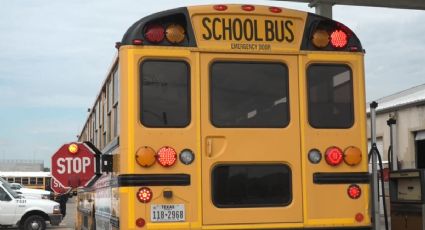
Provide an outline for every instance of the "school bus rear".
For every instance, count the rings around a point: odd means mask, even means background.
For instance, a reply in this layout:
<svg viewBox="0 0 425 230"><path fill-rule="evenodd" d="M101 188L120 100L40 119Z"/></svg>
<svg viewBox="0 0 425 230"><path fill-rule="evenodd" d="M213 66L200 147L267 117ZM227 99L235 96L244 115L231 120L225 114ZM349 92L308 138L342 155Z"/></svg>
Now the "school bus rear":
<svg viewBox="0 0 425 230"><path fill-rule="evenodd" d="M117 188L113 188L113 214L119 218L119 229L316 229L370 229L369 194L365 137L365 109L363 51L359 41L353 32L342 24L313 14L275 7L243 5L217 5L180 8L151 15L135 23L126 33L119 48L120 92L120 140L118 164L116 168Z"/></svg>

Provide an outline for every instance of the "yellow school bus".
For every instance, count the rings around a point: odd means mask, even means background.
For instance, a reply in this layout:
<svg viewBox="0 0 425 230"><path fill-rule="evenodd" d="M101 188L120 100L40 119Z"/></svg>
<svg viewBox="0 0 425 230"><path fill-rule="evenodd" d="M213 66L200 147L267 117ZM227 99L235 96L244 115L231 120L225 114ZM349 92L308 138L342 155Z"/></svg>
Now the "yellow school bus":
<svg viewBox="0 0 425 230"><path fill-rule="evenodd" d="M113 160L113 172L104 174L92 187L79 189L77 229L334 229L371 229L369 198L369 178L367 163L364 78L364 51L357 36L345 25L327 18L310 13L277 7L229 4L183 7L153 14L134 23L116 46L118 51L80 135L79 141L91 142L104 156L111 155Z"/></svg>

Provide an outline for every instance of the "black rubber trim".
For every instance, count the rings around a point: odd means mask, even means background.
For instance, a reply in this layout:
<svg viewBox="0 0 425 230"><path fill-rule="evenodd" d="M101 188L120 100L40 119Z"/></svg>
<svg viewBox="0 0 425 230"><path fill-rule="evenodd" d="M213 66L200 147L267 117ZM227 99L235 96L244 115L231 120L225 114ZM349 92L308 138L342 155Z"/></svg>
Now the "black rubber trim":
<svg viewBox="0 0 425 230"><path fill-rule="evenodd" d="M370 183L370 174L367 172L361 172L339 173L322 173L318 172L320 173L314 173L313 176L313 182L316 184L348 184L355 183L366 184Z"/></svg>
<svg viewBox="0 0 425 230"><path fill-rule="evenodd" d="M118 176L118 186L122 187L139 186L186 186L190 185L190 175L186 174L126 174Z"/></svg>

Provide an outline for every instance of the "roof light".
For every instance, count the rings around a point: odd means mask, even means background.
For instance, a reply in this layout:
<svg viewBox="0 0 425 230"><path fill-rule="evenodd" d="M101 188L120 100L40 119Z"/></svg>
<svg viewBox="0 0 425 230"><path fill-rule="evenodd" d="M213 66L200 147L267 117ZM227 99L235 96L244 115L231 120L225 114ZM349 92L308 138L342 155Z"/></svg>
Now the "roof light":
<svg viewBox="0 0 425 230"><path fill-rule="evenodd" d="M321 161L322 157L322 156L319 150L315 149L313 149L309 151L308 156L309 161L314 164L318 164Z"/></svg>
<svg viewBox="0 0 425 230"><path fill-rule="evenodd" d="M344 152L344 162L348 165L353 166L357 165L361 162L362 158L362 154L359 148L353 146L349 146L351 147L346 148Z"/></svg>
<svg viewBox="0 0 425 230"><path fill-rule="evenodd" d="M255 9L256 8L252 5L242 5L241 8L242 10L247 11L254 11Z"/></svg>
<svg viewBox="0 0 425 230"><path fill-rule="evenodd" d="M338 30L338 29L332 32L330 36L331 40L331 45L336 48L341 48L345 47L348 43L348 37L346 33L342 30Z"/></svg>
<svg viewBox="0 0 425 230"><path fill-rule="evenodd" d="M142 187L142 189L141 187L137 193L137 197L138 199L141 203L147 203L151 201L153 194L151 190L152 189L150 189L146 187Z"/></svg>
<svg viewBox="0 0 425 230"><path fill-rule="evenodd" d="M171 24L166 28L166 32L165 32L167 40L171 43L176 44L182 42L185 38L185 32L184 28L180 25L176 24Z"/></svg>
<svg viewBox="0 0 425 230"><path fill-rule="evenodd" d="M341 149L337 147L333 146L333 147L328 148L325 153L325 159L328 164L332 166L336 166L340 164L343 160L343 154Z"/></svg>
<svg viewBox="0 0 425 230"><path fill-rule="evenodd" d="M148 167L152 166L155 162L156 158L156 154L154 150L151 148L146 146L142 146L144 147L139 148L136 153L136 161L140 166L144 167Z"/></svg>
<svg viewBox="0 0 425 230"><path fill-rule="evenodd" d="M164 28L160 25L156 24L152 24L147 27L145 31L145 35L144 35L146 39L147 40L152 43L157 43L162 42L165 36L165 32Z"/></svg>
<svg viewBox="0 0 425 230"><path fill-rule="evenodd" d="M143 40L139 39L135 39L132 41L133 45L142 45L143 44Z"/></svg>
<svg viewBox="0 0 425 230"><path fill-rule="evenodd" d="M273 13L278 13L282 12L282 9L277 7L269 7L269 11Z"/></svg>
<svg viewBox="0 0 425 230"><path fill-rule="evenodd" d="M361 195L361 189L358 185L352 184L354 185L350 185L347 190L348 196L352 199L358 199Z"/></svg>
<svg viewBox="0 0 425 230"><path fill-rule="evenodd" d="M225 5L214 5L213 8L214 9L218 11L223 11L227 10L228 7Z"/></svg>
<svg viewBox="0 0 425 230"><path fill-rule="evenodd" d="M161 166L165 167L169 167L173 165L176 162L177 158L177 154L175 150L173 148L169 147L165 146L167 147L163 147L159 150L158 151L157 156L157 160Z"/></svg>
<svg viewBox="0 0 425 230"><path fill-rule="evenodd" d="M328 46L329 42L329 35L327 31L326 30L318 29L313 33L312 40L313 45L318 48L324 48Z"/></svg>
<svg viewBox="0 0 425 230"><path fill-rule="evenodd" d="M73 143L69 145L68 148L69 153L74 154L76 154L79 150L79 148L77 144Z"/></svg>

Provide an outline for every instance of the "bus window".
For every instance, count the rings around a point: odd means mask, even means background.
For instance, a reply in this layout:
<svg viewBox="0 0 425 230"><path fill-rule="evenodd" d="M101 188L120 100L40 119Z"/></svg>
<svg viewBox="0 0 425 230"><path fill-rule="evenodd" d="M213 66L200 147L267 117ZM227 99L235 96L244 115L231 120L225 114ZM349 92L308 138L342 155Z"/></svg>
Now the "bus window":
<svg viewBox="0 0 425 230"><path fill-rule="evenodd" d="M30 177L30 185L36 185L36 178L34 177Z"/></svg>
<svg viewBox="0 0 425 230"><path fill-rule="evenodd" d="M21 183L22 182L20 177L15 177L15 181L13 182L17 183Z"/></svg>
<svg viewBox="0 0 425 230"><path fill-rule="evenodd" d="M246 207L259 207L280 206L284 206L289 204L291 200L291 172L289 166L277 164L263 165L258 165L223 165L217 166L213 169L212 180L213 201L216 206L223 208Z"/></svg>
<svg viewBox="0 0 425 230"><path fill-rule="evenodd" d="M142 124L148 127L186 127L190 122L190 117L189 102L190 98L189 89L189 75L190 71L187 63L182 61L145 61L140 64L141 94L141 118Z"/></svg>
<svg viewBox="0 0 425 230"><path fill-rule="evenodd" d="M348 128L352 126L354 122L352 78L351 69L345 65L320 65L318 64L309 66L307 70L308 98L308 115L310 125L315 128Z"/></svg>
<svg viewBox="0 0 425 230"><path fill-rule="evenodd" d="M22 184L24 185L28 185L29 183L29 179L27 177L23 177L22 180Z"/></svg>
<svg viewBox="0 0 425 230"><path fill-rule="evenodd" d="M288 88L288 70L286 66L280 63L256 63L250 62L245 63L241 62L237 63L231 62L215 62L211 68L211 99L212 123L217 127L284 127L288 125L289 121Z"/></svg>
<svg viewBox="0 0 425 230"><path fill-rule="evenodd" d="M8 177L7 180L9 183L13 183L14 182L14 178L12 177Z"/></svg>
<svg viewBox="0 0 425 230"><path fill-rule="evenodd" d="M36 184L39 185L43 185L43 178L37 177L36 180Z"/></svg>

